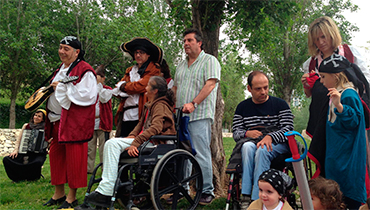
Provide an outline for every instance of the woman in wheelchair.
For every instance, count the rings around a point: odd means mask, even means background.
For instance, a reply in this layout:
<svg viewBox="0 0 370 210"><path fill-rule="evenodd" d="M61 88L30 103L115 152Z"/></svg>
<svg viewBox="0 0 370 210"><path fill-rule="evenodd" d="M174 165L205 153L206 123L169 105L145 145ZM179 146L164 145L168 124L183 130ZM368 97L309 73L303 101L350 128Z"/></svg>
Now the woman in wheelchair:
<svg viewBox="0 0 370 210"><path fill-rule="evenodd" d="M102 176L102 180L96 190L86 197L87 202L93 204L101 206L105 206L110 203L113 192L114 185L117 177L119 158L121 153L126 150L131 157L136 157L139 153L138 147L149 139L152 135L176 135L173 116L173 109L175 102L175 96L173 92L167 88L166 80L162 77L158 76L153 76L150 79L146 88L148 100L144 107L144 109L137 125L129 135L127 138L112 138L105 143L104 151L103 164L104 168ZM165 143L157 140L151 140L150 144L155 145Z"/></svg>

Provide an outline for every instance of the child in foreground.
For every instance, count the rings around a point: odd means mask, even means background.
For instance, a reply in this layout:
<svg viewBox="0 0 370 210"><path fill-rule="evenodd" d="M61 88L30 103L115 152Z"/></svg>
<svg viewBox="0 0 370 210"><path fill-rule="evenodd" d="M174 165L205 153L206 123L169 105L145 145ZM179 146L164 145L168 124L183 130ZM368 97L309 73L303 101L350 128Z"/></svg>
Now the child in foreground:
<svg viewBox="0 0 370 210"><path fill-rule="evenodd" d="M261 174L259 178L258 184L259 188L259 199L252 202L248 208L248 210L293 210L293 208L284 200L283 195L286 190L287 185L287 181L285 181L278 170L273 169L269 169ZM288 175L287 177L289 180L290 178Z"/></svg>
<svg viewBox="0 0 370 210"><path fill-rule="evenodd" d="M334 210L346 209L345 205L342 201L342 193L340 190L338 183L333 180L322 178L324 177L317 177L319 178L312 179L308 182L311 194L314 210Z"/></svg>

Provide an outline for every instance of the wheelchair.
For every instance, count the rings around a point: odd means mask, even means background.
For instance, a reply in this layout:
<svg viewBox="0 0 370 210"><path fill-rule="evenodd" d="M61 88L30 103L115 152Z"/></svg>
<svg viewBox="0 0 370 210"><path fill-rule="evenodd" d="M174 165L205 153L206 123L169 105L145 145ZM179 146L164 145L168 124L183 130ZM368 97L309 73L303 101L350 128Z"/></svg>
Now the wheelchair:
<svg viewBox="0 0 370 210"><path fill-rule="evenodd" d="M289 175L293 175L293 180L290 186L287 187L284 198L294 210L300 209L296 201L296 195L292 192L298 187L296 180L294 176L294 171L292 163L285 163L285 159L293 156L289 151L288 153L281 154L271 161L271 168L281 171ZM238 165L236 171L231 171L227 170L226 173L230 175L230 179L229 181L227 198L226 203L226 210L230 209L235 210L240 210L241 208L240 204L241 190L241 167L243 166ZM303 146L298 142L298 145L301 152Z"/></svg>
<svg viewBox="0 0 370 210"><path fill-rule="evenodd" d="M179 131L182 115L182 108L176 108L176 116L174 113L175 125L177 134L172 136L160 135L153 136L138 148L139 152L139 157L130 157L125 150L120 156L118 171L118 176L115 183L114 190L109 206L95 206L96 209L114 209L115 201L129 209L174 209L195 209L199 202L201 196L203 185L203 181L202 172L200 166L193 155L188 151L184 149L180 141L179 135ZM99 183L102 179L96 177L96 173L103 163L99 163L95 168L90 178L83 206L90 209L95 207L87 203L86 197L90 194L92 187L95 183ZM166 141L173 141L173 144L161 144L152 146L148 145L151 139ZM173 201L171 206L166 205L163 198L167 197L172 194ZM186 166L192 163L192 173L186 177ZM133 203L136 200L145 200L145 202L139 203ZM183 199L178 202L179 197ZM147 201L151 200L151 204Z"/></svg>

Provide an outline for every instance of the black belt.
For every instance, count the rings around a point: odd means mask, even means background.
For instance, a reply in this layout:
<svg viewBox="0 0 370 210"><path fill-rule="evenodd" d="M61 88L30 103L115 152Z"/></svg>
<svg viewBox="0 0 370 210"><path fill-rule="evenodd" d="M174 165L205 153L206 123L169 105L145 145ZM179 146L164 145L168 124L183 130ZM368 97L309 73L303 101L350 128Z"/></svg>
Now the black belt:
<svg viewBox="0 0 370 210"><path fill-rule="evenodd" d="M130 109L138 108L138 105L133 105L135 106L128 106L123 108L122 112L124 112Z"/></svg>

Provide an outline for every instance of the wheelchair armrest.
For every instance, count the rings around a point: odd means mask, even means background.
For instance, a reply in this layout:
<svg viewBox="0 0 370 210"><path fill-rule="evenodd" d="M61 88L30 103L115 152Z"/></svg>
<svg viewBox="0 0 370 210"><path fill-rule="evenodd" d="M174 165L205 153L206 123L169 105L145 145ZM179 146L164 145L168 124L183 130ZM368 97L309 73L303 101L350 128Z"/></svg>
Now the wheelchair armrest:
<svg viewBox="0 0 370 210"><path fill-rule="evenodd" d="M139 155L145 155L149 154L157 147L156 145L152 146L151 144L151 146L145 145L145 147L142 147L138 148L139 152ZM138 157L132 157L129 155L127 150L123 151L120 155L120 159L136 158Z"/></svg>
<svg viewBox="0 0 370 210"><path fill-rule="evenodd" d="M153 135L155 136L151 136L150 139L163 140L176 140L177 138L177 136L175 135Z"/></svg>
<svg viewBox="0 0 370 210"><path fill-rule="evenodd" d="M177 138L177 136L175 135L153 135L155 136L151 136L148 141L144 142L143 144L138 147L139 153L141 155L147 155L151 153L157 146L149 146L148 143L149 143L151 139L161 140L165 141L166 140L176 140ZM129 156L127 150L126 150L122 152L120 156L120 159L135 158L137 157L133 157Z"/></svg>

